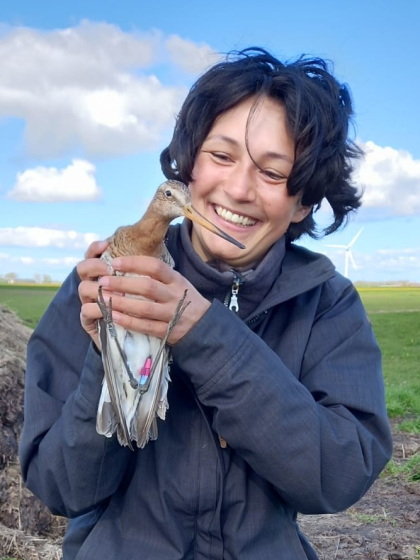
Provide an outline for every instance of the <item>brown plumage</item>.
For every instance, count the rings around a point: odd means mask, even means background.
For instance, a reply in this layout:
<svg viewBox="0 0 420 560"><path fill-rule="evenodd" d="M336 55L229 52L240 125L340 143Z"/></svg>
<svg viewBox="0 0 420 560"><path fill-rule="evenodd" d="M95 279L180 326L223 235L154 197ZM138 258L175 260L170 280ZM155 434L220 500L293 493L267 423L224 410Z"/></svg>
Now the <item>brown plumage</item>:
<svg viewBox="0 0 420 560"><path fill-rule="evenodd" d="M180 302L163 340L136 332L130 332L112 322L112 302L105 303L100 289L97 300L104 318L99 322L99 330L105 374L97 417L97 432L110 438L116 432L120 444L132 448L132 441L136 441L138 447L143 448L149 440L157 437L157 416L164 420L167 408L167 391L169 379L168 363L167 338L188 304L185 293ZM218 235L242 248L243 246L211 223L195 211L191 204L189 192L184 183L168 180L160 186L144 215L135 225L120 227L109 239L109 246L101 258L106 262L111 273L114 273L111 264L112 259L119 256L138 255L154 256L173 266L173 260L166 247L164 241L169 225L173 219L183 216L195 221Z"/></svg>

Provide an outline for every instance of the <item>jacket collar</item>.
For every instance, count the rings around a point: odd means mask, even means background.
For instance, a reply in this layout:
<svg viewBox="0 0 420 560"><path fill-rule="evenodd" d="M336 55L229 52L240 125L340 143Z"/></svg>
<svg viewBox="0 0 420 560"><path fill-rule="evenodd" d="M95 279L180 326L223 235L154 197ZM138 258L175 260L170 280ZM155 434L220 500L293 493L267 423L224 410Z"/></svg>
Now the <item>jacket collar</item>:
<svg viewBox="0 0 420 560"><path fill-rule="evenodd" d="M239 294L240 310L239 314L242 319L250 320L257 315L279 304L305 292L325 282L336 274L334 266L330 260L325 256L308 250L294 244L286 243L284 236L273 245L265 257L254 270L236 273L243 281ZM223 302L232 285L236 272L230 269L221 270L204 262L197 254L192 246L190 238L190 225L188 219L184 222L170 227L166 241L169 250L176 263L175 268L180 272L210 301L217 299Z"/></svg>

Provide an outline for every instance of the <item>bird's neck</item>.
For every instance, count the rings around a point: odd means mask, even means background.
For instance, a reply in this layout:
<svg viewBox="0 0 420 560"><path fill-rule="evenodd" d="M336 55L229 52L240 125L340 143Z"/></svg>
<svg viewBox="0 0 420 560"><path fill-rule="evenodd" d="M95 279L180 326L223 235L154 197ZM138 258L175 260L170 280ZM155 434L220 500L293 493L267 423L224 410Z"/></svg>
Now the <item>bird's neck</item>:
<svg viewBox="0 0 420 560"><path fill-rule="evenodd" d="M157 247L164 241L167 231L171 222L171 218L166 218L160 214L157 213L153 208L149 207L140 221L139 221L133 225L133 231L137 238L149 240L151 247L154 243Z"/></svg>
<svg viewBox="0 0 420 560"><path fill-rule="evenodd" d="M119 248L124 247L124 253L132 255L147 255L159 257L162 253L162 244L164 240L171 221L169 217L166 221L162 215L157 214L150 206L149 208L140 220L131 226L119 228L116 233L114 242Z"/></svg>

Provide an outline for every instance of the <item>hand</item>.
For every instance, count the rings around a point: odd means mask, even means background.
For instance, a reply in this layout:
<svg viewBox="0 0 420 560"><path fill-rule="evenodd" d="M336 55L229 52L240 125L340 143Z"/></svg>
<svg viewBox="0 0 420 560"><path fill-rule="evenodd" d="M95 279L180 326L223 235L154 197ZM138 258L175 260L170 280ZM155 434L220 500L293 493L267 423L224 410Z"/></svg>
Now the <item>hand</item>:
<svg viewBox="0 0 420 560"><path fill-rule="evenodd" d="M102 318L102 314L97 304L98 290L99 287L98 278L103 275L110 274L106 263L99 258L108 246L108 242L104 241L96 241L90 245L85 254L85 259L78 264L77 271L81 281L79 285L79 297L82 303L80 315L80 320L83 328L91 337L99 349L101 349L97 327L97 323L98 319Z"/></svg>
<svg viewBox="0 0 420 560"><path fill-rule="evenodd" d="M140 276L113 276L105 275L98 281L112 297L113 321L127 329L162 338L166 335L168 325L174 315L179 302L187 289L186 302L190 302L168 339L169 344L175 345L197 322L206 312L210 304L182 275L157 258L141 256L131 256L116 258L112 263L115 271Z"/></svg>

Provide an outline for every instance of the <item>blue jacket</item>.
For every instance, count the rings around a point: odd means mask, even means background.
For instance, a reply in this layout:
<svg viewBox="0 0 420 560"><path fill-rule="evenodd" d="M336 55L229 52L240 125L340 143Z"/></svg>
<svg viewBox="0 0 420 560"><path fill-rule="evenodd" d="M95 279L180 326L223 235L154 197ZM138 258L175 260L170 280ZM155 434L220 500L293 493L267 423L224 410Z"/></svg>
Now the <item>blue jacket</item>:
<svg viewBox="0 0 420 560"><path fill-rule="evenodd" d="M79 322L78 276L75 271L67 278L32 336L28 349L24 428L20 448L22 471L27 486L56 514L71 518L63 548L64 560L111 560L120 559L163 560L316 560L316 555L299 530L296 514L335 513L352 505L363 496L390 458L392 445L385 405L380 352L362 304L351 282L339 275L326 257L292 245L287 247L274 282L247 318L243 321L216 298L195 327L173 348L168 414L165 422L159 422L159 439L134 452L96 433L95 423L103 373L101 360ZM194 283L194 274L183 260L181 227L171 227L167 244L181 272ZM232 272L220 273L221 283L232 280ZM216 293L230 294L222 284ZM221 447L218 435L223 437L228 447ZM251 293L258 293L258 286L251 286ZM245 298L247 283L242 287Z"/></svg>

